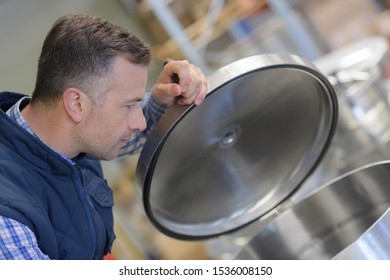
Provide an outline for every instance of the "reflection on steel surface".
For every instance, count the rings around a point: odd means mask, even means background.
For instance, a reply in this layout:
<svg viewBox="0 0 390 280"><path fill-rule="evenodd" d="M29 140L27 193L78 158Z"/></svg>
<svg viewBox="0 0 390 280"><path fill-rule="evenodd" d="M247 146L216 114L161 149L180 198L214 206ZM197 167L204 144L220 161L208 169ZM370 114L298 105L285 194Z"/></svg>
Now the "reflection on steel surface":
<svg viewBox="0 0 390 280"><path fill-rule="evenodd" d="M352 244L336 256L333 259L376 260L390 260L390 209L388 209L384 215L369 229L357 240Z"/></svg>
<svg viewBox="0 0 390 280"><path fill-rule="evenodd" d="M283 211L280 215L270 221L237 255L235 259L331 259L356 241L369 229L373 226L372 230L368 231L368 235L338 257L340 258L372 257L377 245L387 243L383 249L388 248L390 243L388 215L385 215L383 221L377 222L390 207L390 189L388 185L390 174L390 161L384 161L365 166L341 176L318 190L308 197L287 210ZM377 251L375 258L390 258L390 249L386 252Z"/></svg>

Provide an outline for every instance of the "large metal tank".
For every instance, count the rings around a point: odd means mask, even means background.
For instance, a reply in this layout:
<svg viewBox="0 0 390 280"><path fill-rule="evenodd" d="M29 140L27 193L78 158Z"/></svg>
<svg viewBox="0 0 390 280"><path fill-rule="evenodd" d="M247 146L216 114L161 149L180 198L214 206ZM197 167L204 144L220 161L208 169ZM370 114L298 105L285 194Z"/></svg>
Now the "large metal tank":
<svg viewBox="0 0 390 280"><path fill-rule="evenodd" d="M313 63L326 75L337 93L339 117L335 135L328 154L313 174L303 185L300 192L291 198L291 207L285 212L271 220L268 224L264 221L258 223L255 234L252 229L249 241L242 249L236 248L239 252L234 258L242 259L390 259L390 242L388 180L388 161L379 162L390 158L389 142L390 138L390 112L385 73L389 66L388 41L381 37L372 37L352 44L322 57ZM327 183L334 174L341 176ZM320 184L325 184L318 192Z"/></svg>
<svg viewBox="0 0 390 280"><path fill-rule="evenodd" d="M151 134L141 154L137 168L137 183L149 220L162 232L172 237L186 240L217 239L221 236L232 236L248 228L256 230L244 248L256 254L240 254L236 257L274 258L269 252L273 250L292 252L288 255L277 255L275 258L308 258L323 259L331 258L350 245L381 216L390 205L389 194L382 184L390 175L388 163L376 165L332 184L311 196L312 192L319 188L320 184L307 185L324 160L337 128L338 107L336 93L328 78L321 73L313 64L297 56L272 54L249 57L225 66L209 77L209 91L202 106L173 107L166 113ZM296 244L301 239L304 248L318 245L320 253L300 253L302 248L289 250L289 244ZM268 238L260 241L270 246L268 252L256 242L264 234ZM331 244L339 239L328 236L335 236L348 241Z"/></svg>
<svg viewBox="0 0 390 280"><path fill-rule="evenodd" d="M390 108L388 88L386 86L386 81L390 64L388 40L382 37L370 37L334 51L318 59L313 62L316 66L331 82L337 94L339 108L339 119L335 137L332 143L333 147L338 150L341 168L345 172L376 160L389 158L390 128Z"/></svg>
<svg viewBox="0 0 390 280"><path fill-rule="evenodd" d="M257 235L251 239L237 255L235 259L370 259L390 259L390 229L389 224L390 190L388 183L390 176L390 161L385 161L368 165L352 171L323 186L303 200L282 212L266 223Z"/></svg>

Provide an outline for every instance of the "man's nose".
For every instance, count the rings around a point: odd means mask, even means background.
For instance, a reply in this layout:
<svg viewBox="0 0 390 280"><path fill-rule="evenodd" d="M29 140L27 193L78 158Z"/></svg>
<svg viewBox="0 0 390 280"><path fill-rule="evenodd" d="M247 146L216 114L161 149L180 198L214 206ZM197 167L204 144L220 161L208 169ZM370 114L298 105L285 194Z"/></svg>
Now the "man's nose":
<svg viewBox="0 0 390 280"><path fill-rule="evenodd" d="M147 125L146 121L142 108L143 107L139 105L135 113L135 114L132 115L130 120L129 121L129 128L132 130L137 130L142 131L146 129Z"/></svg>

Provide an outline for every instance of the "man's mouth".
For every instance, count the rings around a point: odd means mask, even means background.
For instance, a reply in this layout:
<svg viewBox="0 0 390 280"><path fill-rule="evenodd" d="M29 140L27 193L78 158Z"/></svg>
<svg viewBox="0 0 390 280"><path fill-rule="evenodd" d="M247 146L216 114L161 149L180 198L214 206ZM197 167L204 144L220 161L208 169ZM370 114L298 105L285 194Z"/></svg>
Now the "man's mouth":
<svg viewBox="0 0 390 280"><path fill-rule="evenodd" d="M126 137L128 138L124 138L120 140L120 142L123 146L127 144L129 141L130 143L131 137Z"/></svg>

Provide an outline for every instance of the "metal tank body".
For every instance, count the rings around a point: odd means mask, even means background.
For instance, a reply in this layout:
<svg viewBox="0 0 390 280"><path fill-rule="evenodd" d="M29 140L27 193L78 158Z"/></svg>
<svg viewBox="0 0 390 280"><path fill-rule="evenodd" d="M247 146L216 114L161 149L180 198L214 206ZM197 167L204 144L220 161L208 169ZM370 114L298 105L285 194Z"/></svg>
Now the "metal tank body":
<svg viewBox="0 0 390 280"><path fill-rule="evenodd" d="M235 259L330 259L334 258L343 259L390 259L389 242L390 238L389 215L387 211L390 206L390 189L388 184L390 176L390 161L384 161L368 165L352 171L338 178L319 189L300 202L286 210L266 224L262 230L236 255ZM375 244L384 244L388 245L379 249Z"/></svg>

